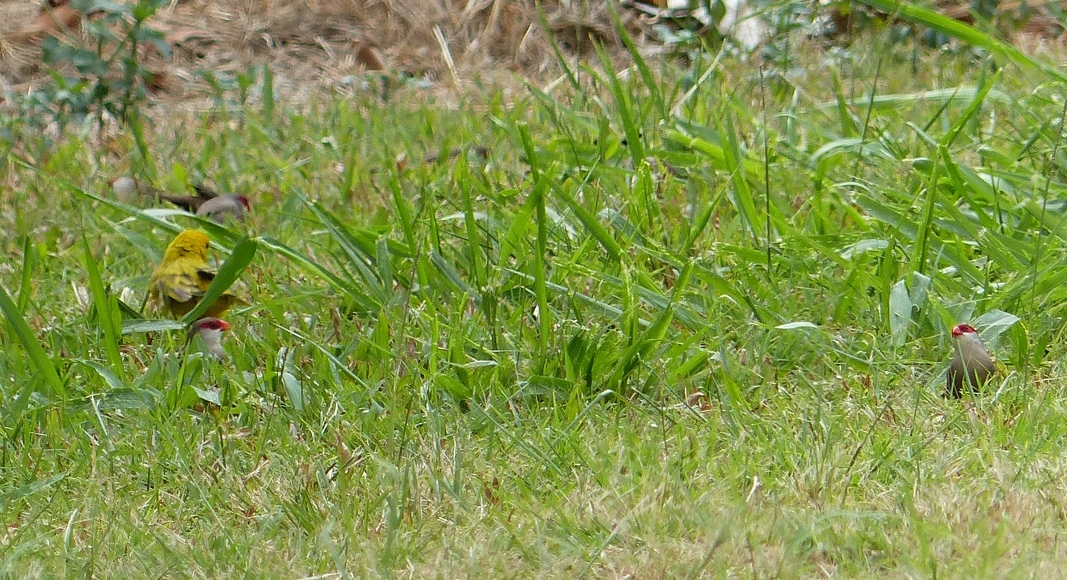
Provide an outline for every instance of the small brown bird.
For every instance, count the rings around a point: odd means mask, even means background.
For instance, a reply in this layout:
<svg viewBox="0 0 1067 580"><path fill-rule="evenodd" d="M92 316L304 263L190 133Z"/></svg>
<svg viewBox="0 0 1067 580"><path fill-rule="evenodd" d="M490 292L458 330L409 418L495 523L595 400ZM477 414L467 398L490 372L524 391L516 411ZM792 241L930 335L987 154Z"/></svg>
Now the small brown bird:
<svg viewBox="0 0 1067 580"><path fill-rule="evenodd" d="M242 220L247 212L251 211L249 199L242 195L227 194L222 195L201 184L194 184L196 196L178 195L160 193L159 197L181 208L220 223L230 218Z"/></svg>
<svg viewBox="0 0 1067 580"><path fill-rule="evenodd" d="M968 386L972 393L977 393L978 388L987 382L996 371L996 366L990 354L982 342L976 330L968 324L959 324L951 330L954 343L954 356L951 362L947 376L946 395L957 399L962 396L964 385Z"/></svg>
<svg viewBox="0 0 1067 580"><path fill-rule="evenodd" d="M224 361L228 359L228 355L222 345L221 342L223 332L230 331L231 325L225 321L214 317L207 317L197 320L190 329L189 341L192 341L196 336L200 336L205 350L220 361Z"/></svg>

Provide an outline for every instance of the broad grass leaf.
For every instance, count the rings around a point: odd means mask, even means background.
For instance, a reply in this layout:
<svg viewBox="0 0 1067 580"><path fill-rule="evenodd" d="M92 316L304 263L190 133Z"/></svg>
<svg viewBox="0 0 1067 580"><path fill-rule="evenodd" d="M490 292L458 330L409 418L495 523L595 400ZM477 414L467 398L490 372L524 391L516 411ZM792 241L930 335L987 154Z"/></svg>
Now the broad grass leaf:
<svg viewBox="0 0 1067 580"><path fill-rule="evenodd" d="M257 242L250 238L244 238L234 247L229 257L220 267L212 282L196 307L185 315L182 320L185 324L190 324L200 318L208 309L241 275L251 262L257 251Z"/></svg>
<svg viewBox="0 0 1067 580"><path fill-rule="evenodd" d="M911 320L912 304L906 284L904 280L900 280L891 287L889 302L890 328L892 344L898 347L903 345L907 336L908 326Z"/></svg>
<svg viewBox="0 0 1067 580"><path fill-rule="evenodd" d="M62 394L65 390L55 363L47 354L32 330L26 322L21 313L4 288L0 286L0 309L18 338L23 347L27 352L33 365L41 375L53 394Z"/></svg>

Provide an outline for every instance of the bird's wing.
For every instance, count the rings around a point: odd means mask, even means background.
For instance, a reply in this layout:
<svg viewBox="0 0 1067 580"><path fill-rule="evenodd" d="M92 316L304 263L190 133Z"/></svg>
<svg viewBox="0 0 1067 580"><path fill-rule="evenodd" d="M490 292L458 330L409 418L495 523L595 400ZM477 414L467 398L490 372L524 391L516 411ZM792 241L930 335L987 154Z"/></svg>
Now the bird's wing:
<svg viewBox="0 0 1067 580"><path fill-rule="evenodd" d="M164 193L159 193L158 197L167 201L181 208L194 213L205 201L202 197L194 196L176 195Z"/></svg>
<svg viewBox="0 0 1067 580"><path fill-rule="evenodd" d="M184 303L198 297L203 296L204 292L189 275L182 273L164 274L156 281L156 292L165 299L170 299L182 303Z"/></svg>
<svg viewBox="0 0 1067 580"><path fill-rule="evenodd" d="M204 202L197 211L198 215L205 215L219 211L219 209L226 206L226 202L225 198L219 197L214 198L204 201Z"/></svg>
<svg viewBox="0 0 1067 580"><path fill-rule="evenodd" d="M208 217L220 223L230 218L238 220L243 220L246 209L244 205L236 196L230 195L223 195L218 197L205 201L197 211L197 215Z"/></svg>
<svg viewBox="0 0 1067 580"><path fill-rule="evenodd" d="M218 193L212 189L201 183L194 183L193 186L195 191L198 196L206 200L212 199L218 197Z"/></svg>
<svg viewBox="0 0 1067 580"><path fill-rule="evenodd" d="M205 268L199 268L196 272L197 276L199 280L207 284L214 280L216 273L215 271Z"/></svg>

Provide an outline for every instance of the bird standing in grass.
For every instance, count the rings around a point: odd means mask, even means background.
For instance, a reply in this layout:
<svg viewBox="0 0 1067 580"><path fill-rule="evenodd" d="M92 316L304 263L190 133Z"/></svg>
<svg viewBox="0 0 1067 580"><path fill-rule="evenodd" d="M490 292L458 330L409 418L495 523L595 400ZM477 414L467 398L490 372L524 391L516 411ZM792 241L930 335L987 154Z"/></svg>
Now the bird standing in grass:
<svg viewBox="0 0 1067 580"><path fill-rule="evenodd" d="M190 312L199 302L214 278L216 273L207 265L207 254L210 243L206 235L199 230L185 230L178 234L166 249L161 263L152 274L149 292L152 299L163 306L173 317L178 318ZM232 305L244 303L241 299L229 292L225 292L204 313L205 317L216 318L221 317Z"/></svg>
<svg viewBox="0 0 1067 580"><path fill-rule="evenodd" d="M221 343L221 339L224 332L230 330L231 325L225 321L218 318L210 317L198 319L190 329L189 340L192 341L197 335L201 338L206 351L220 361L224 361L229 358Z"/></svg>
<svg viewBox="0 0 1067 580"><path fill-rule="evenodd" d="M955 398L961 398L963 391L963 387L967 386L973 393L977 393L978 388L987 382L996 370L996 365L974 327L967 324L958 324L951 331L954 344L954 355L948 371L946 389L946 395Z"/></svg>

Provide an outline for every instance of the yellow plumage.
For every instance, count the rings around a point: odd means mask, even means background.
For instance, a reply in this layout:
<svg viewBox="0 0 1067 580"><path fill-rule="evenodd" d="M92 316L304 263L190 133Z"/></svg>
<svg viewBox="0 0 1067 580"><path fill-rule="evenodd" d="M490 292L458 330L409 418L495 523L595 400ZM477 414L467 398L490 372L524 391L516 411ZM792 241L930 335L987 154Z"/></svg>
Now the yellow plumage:
<svg viewBox="0 0 1067 580"><path fill-rule="evenodd" d="M182 317L196 306L215 277L215 272L208 267L207 254L210 243L206 235L198 230L185 230L178 234L166 249L161 263L153 272L150 283L150 297L176 318ZM245 303L234 295L227 291L212 304L202 316L220 318L232 305Z"/></svg>

